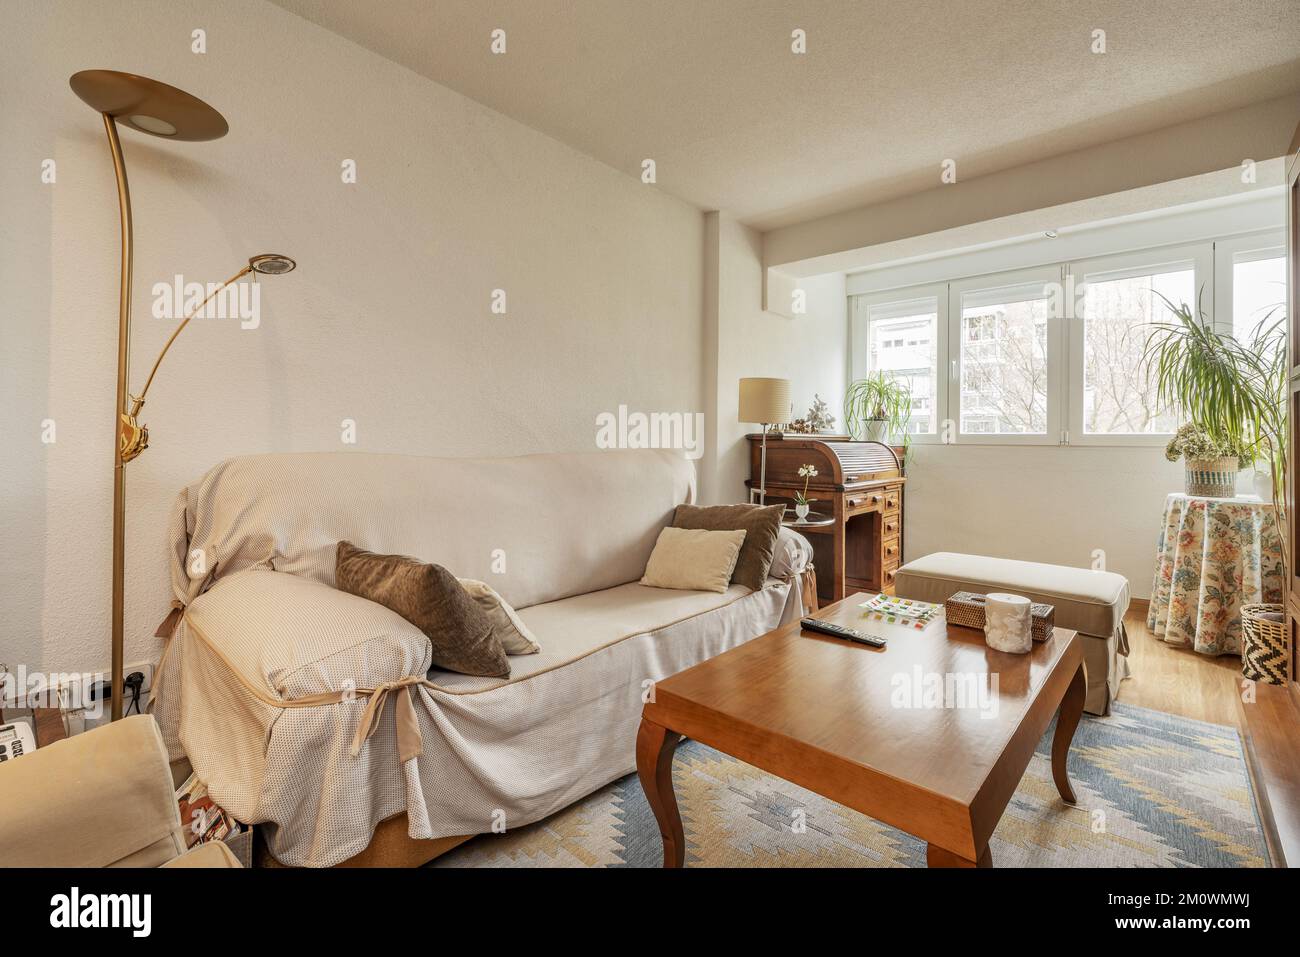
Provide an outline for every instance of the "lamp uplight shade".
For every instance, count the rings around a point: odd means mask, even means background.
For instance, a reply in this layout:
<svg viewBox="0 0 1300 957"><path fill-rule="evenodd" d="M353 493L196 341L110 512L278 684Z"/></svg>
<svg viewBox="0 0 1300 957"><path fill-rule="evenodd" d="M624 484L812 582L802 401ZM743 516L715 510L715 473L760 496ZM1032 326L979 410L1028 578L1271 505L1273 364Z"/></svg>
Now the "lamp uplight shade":
<svg viewBox="0 0 1300 957"><path fill-rule="evenodd" d="M741 378L739 382L739 400L738 421L744 423L775 424L786 424L792 420L789 380L778 378Z"/></svg>

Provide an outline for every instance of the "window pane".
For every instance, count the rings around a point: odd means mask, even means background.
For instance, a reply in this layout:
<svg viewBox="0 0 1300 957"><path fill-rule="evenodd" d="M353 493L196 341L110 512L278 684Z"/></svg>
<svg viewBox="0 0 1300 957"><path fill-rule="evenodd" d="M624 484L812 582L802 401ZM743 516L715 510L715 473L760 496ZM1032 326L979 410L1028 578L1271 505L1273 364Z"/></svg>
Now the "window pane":
<svg viewBox="0 0 1300 957"><path fill-rule="evenodd" d="M936 391L938 306L934 296L914 301L873 306L868 309L869 348L868 366L871 371L883 371L891 373L910 387L912 398L912 414L907 429L914 434L934 434L936 430Z"/></svg>
<svg viewBox="0 0 1300 957"><path fill-rule="evenodd" d="M1234 258L1233 275L1233 334L1238 341L1251 342L1261 321L1278 319L1284 313L1286 296L1285 277L1285 256L1268 257L1240 256Z"/></svg>
<svg viewBox="0 0 1300 957"><path fill-rule="evenodd" d="M1084 372L1083 425L1085 433L1107 435L1172 433L1178 425L1176 415L1157 411L1155 383L1141 373L1143 348L1150 331L1147 324L1167 321L1172 317L1160 294L1176 305L1186 303L1196 308L1195 271L1190 264L1185 268L1162 267L1162 271L1110 279L1085 276L1083 303L1084 341Z"/></svg>
<svg viewBox="0 0 1300 957"><path fill-rule="evenodd" d="M1048 367L1047 362L1047 325L1049 301L1041 283L1037 285L963 293L960 332L960 431L967 434L1046 434L1047 428Z"/></svg>

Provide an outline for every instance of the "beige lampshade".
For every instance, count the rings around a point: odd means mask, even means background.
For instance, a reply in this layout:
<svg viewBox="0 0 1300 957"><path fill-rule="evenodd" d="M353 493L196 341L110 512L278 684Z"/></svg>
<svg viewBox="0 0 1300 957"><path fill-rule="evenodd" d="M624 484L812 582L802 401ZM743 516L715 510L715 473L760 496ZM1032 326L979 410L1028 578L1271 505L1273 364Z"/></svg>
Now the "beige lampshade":
<svg viewBox="0 0 1300 957"><path fill-rule="evenodd" d="M780 378L741 378L739 382L739 400L738 423L785 424L792 420L789 380Z"/></svg>

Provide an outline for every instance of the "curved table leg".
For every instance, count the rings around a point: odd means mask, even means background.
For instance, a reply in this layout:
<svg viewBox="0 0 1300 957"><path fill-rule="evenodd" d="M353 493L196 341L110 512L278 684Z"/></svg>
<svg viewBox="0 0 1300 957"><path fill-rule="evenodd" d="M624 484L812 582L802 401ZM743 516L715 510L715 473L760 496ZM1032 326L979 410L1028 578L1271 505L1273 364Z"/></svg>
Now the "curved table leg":
<svg viewBox="0 0 1300 957"><path fill-rule="evenodd" d="M679 868L684 866L685 848L684 832L673 789L672 765L675 749L682 736L643 717L637 736L636 757L638 775L649 804L657 821L664 845L664 868Z"/></svg>
<svg viewBox="0 0 1300 957"><path fill-rule="evenodd" d="M1077 801L1067 773L1067 756L1076 729L1082 716L1086 693L1086 673L1084 665L1081 661L1061 702L1053 739L1051 761L1053 777L1060 795L1067 804L1075 805Z"/></svg>

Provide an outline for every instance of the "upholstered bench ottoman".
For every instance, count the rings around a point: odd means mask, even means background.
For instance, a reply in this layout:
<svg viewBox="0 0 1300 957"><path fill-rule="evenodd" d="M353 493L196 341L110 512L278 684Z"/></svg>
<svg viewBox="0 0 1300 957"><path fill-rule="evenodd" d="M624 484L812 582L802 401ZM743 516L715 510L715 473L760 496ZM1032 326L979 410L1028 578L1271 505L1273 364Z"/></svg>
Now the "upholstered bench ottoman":
<svg viewBox="0 0 1300 957"><path fill-rule="evenodd" d="M895 593L900 597L941 603L957 591L1014 593L1055 606L1055 625L1080 632L1087 672L1086 712L1098 715L1109 714L1110 701L1118 695L1120 682L1128 675L1128 645L1123 619L1129 604L1128 580L1115 573L1040 563L938 551L898 568L895 578Z"/></svg>

